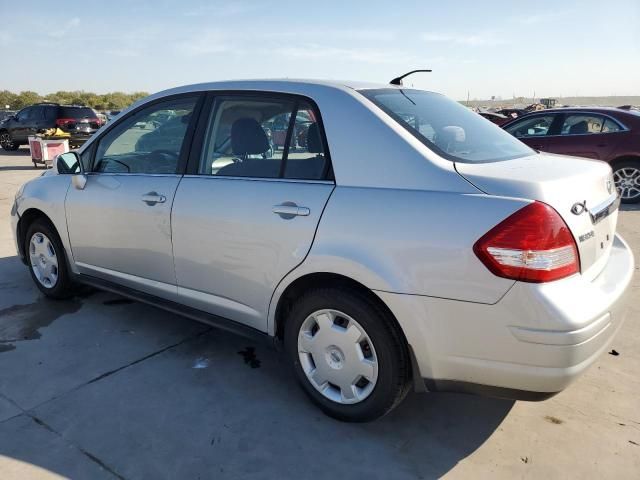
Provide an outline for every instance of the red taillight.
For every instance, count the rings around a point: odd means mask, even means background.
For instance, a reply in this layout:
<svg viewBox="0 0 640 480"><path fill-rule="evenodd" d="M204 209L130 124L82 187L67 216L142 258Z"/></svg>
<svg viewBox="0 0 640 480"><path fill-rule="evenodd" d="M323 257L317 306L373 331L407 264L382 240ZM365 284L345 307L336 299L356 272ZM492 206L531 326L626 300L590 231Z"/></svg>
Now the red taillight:
<svg viewBox="0 0 640 480"><path fill-rule="evenodd" d="M56 124L58 127L62 127L67 126L67 125L72 123L76 123L77 121L76 119L68 118L60 118L56 120Z"/></svg>
<svg viewBox="0 0 640 480"><path fill-rule="evenodd" d="M565 222L553 208L541 202L534 202L516 212L494 227L476 242L473 248L474 252L490 271L501 277L528 282L548 282L569 276L579 271L579 258L575 241Z"/></svg>

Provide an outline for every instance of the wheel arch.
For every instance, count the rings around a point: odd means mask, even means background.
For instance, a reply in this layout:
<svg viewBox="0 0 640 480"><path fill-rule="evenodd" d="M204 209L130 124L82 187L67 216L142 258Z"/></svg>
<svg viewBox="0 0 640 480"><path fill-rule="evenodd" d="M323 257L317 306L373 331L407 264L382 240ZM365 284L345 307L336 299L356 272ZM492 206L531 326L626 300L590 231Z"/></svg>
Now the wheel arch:
<svg viewBox="0 0 640 480"><path fill-rule="evenodd" d="M414 351L406 336L405 332L396 316L384 300L373 291L362 283L346 275L332 272L312 272L300 276L291 281L281 292L277 299L274 298L276 305L270 318L270 333L274 338L277 346L282 342L288 313L295 299L310 289L325 287L341 287L355 290L361 293L387 313L404 344L409 357L410 367L409 375L412 380L414 390L418 392L426 391L424 384L421 379L420 370Z"/></svg>
<svg viewBox="0 0 640 480"><path fill-rule="evenodd" d="M39 219L45 219L58 234L60 237L60 231L59 233L50 217L40 209L32 207L23 212L18 222L16 235L18 240L17 245L18 243L19 254L21 261L25 264L27 264L25 248L26 237L26 233L33 222Z"/></svg>
<svg viewBox="0 0 640 480"><path fill-rule="evenodd" d="M337 287L356 290L386 311L393 320L395 325L405 342L408 344L402 328L391 310L385 302L369 288L360 282L342 274L330 272L315 272L302 275L290 282L278 297L274 312L273 334L276 338L281 340L286 322L286 317L294 300L308 290L324 287Z"/></svg>
<svg viewBox="0 0 640 480"><path fill-rule="evenodd" d="M618 164L625 161L635 161L639 163L640 165L640 156L638 155L631 154L627 154L625 155L621 155L617 157L610 162L612 169Z"/></svg>

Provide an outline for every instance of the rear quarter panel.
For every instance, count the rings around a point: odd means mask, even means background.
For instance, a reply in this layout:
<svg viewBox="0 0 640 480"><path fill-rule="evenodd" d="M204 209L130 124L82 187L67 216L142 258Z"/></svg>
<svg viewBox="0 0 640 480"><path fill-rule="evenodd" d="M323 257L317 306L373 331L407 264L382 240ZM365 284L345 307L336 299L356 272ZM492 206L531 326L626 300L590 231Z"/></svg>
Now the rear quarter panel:
<svg viewBox="0 0 640 480"><path fill-rule="evenodd" d="M337 186L330 199L320 222L311 251L303 263L283 280L276 291L272 305L272 316L278 299L286 287L297 278L310 273L325 272L347 276L373 290L397 293L438 297L489 304L496 303L513 285L514 281L497 277L490 272L474 254L472 248L477 239L502 220L527 204L526 200L483 195L411 190L386 189Z"/></svg>

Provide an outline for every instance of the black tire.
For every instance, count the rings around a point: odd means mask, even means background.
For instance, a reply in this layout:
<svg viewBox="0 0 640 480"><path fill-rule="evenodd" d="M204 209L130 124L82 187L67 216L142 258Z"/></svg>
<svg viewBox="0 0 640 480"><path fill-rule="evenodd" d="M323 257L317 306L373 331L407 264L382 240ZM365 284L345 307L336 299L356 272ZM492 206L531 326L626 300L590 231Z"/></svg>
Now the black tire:
<svg viewBox="0 0 640 480"><path fill-rule="evenodd" d="M358 290L347 287L343 289L331 288L320 288L309 291L294 302L285 325L284 344L287 357L302 388L316 405L326 414L341 421L354 422L365 422L379 418L387 414L401 402L409 391L411 374L408 350L404 337L390 314L376 302ZM298 335L305 320L313 313L325 309L334 309L351 317L363 327L373 344L376 353L378 366L378 380L368 397L358 403L350 404L338 403L327 398L312 385L302 367L298 352Z"/></svg>
<svg viewBox="0 0 640 480"><path fill-rule="evenodd" d="M628 159L630 160L625 160L615 163L612 167L614 174L614 180L617 181L617 171L623 171L629 173L631 173L634 169L637 173L639 175L635 177L635 182L639 189L640 187L640 159ZM621 197L621 202L627 204L635 204L640 202L640 193L634 198L626 198L622 195L626 192L618 190ZM618 188L618 184L616 184L616 188Z"/></svg>
<svg viewBox="0 0 640 480"><path fill-rule="evenodd" d="M19 149L19 144L13 140L9 132L4 129L0 134L0 146L6 151L15 151Z"/></svg>
<svg viewBox="0 0 640 480"><path fill-rule="evenodd" d="M29 271L34 282L39 289L45 296L55 299L63 299L68 298L74 294L73 284L69 272L67 264L66 254L59 236L52 224L45 219L41 218L31 223L28 228L24 240L24 245ZM30 243L33 236L38 233L42 234L49 239L53 247L57 261L57 280L52 287L45 286L36 276L31 264L30 253Z"/></svg>

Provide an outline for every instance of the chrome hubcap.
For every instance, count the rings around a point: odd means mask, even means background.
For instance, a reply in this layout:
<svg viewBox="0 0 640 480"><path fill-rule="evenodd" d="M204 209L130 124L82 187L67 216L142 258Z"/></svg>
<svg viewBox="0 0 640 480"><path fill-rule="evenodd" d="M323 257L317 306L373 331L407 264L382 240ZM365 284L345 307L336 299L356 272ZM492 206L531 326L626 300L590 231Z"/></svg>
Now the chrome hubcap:
<svg viewBox="0 0 640 480"><path fill-rule="evenodd" d="M378 363L376 353L372 342L362 326L352 318L338 310L327 309L314 312L306 318L300 329L298 337L298 352L302 368L309 381L323 396L337 403L350 404L361 402L371 394L376 384L378 376Z"/></svg>
<svg viewBox="0 0 640 480"><path fill-rule="evenodd" d="M615 170L613 175L615 184L621 198L626 199L634 199L640 196L640 170L632 167L627 167Z"/></svg>
<svg viewBox="0 0 640 480"><path fill-rule="evenodd" d="M58 261L54 246L47 236L37 231L31 238L29 245L29 254L31 267L34 275L40 284L47 288L52 288L56 285L58 278Z"/></svg>

